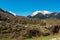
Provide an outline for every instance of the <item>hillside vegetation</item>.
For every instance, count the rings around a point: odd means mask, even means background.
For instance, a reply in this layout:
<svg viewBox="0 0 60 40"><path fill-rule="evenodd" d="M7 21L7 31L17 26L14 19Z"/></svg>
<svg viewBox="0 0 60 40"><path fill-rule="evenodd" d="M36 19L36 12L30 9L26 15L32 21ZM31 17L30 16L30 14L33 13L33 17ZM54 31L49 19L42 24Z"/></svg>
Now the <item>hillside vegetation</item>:
<svg viewBox="0 0 60 40"><path fill-rule="evenodd" d="M56 35L60 34L60 22L59 24L60 20L53 19L49 19L43 20L36 18L29 18L21 16L14 16L9 13L2 10L0 10L0 39L3 40L24 40L28 38L32 38L37 37L35 38L39 37L44 36Z"/></svg>

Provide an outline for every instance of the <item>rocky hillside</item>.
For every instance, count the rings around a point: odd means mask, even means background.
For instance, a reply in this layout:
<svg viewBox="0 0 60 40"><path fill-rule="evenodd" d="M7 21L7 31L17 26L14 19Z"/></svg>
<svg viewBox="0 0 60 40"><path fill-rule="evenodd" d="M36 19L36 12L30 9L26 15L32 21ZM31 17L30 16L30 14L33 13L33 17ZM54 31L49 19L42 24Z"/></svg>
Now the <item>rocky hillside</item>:
<svg viewBox="0 0 60 40"><path fill-rule="evenodd" d="M48 36L52 34L53 36L53 34L56 35L54 34L59 33L60 27L60 25L57 25L58 23L60 24L60 21L55 19L53 21L53 17L52 19L48 19L44 20L37 18L30 18L22 16L17 16L13 14L11 13L13 12L9 12L2 9L0 9L0 39L2 40L6 40L3 38L7 38L7 40L11 40L9 39L13 40L11 39L16 40L25 40L27 38L31 38L41 36ZM53 23L54 25L52 25ZM47 27L47 25L48 25L48 26ZM51 25L53 26L50 26ZM55 24L56 24L56 25L55 25Z"/></svg>
<svg viewBox="0 0 60 40"><path fill-rule="evenodd" d="M34 18L33 20L33 18L29 18L21 16L15 16L10 12L6 11L2 9L0 9L0 21L4 20L6 23L6 21L9 22L13 22L18 23L25 24L29 23L27 24L40 24L41 22L41 20L39 19Z"/></svg>

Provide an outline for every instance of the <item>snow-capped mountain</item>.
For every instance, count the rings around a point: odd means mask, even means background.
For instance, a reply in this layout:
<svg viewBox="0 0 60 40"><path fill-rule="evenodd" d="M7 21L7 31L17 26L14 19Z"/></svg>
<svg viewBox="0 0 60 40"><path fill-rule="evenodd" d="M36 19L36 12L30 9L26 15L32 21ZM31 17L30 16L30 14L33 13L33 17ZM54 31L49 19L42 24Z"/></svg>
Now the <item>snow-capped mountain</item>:
<svg viewBox="0 0 60 40"><path fill-rule="evenodd" d="M36 16L34 15L42 13L43 15L47 14L51 14L52 12L47 11L43 10L45 11L36 11L31 14L31 16Z"/></svg>
<svg viewBox="0 0 60 40"><path fill-rule="evenodd" d="M11 11L7 11L3 9L0 8L0 13L4 14L13 15L11 16L16 16L16 14L15 13Z"/></svg>
<svg viewBox="0 0 60 40"><path fill-rule="evenodd" d="M43 10L45 11L36 11L26 17L33 18L37 18L44 19L51 18L55 18L60 19L60 12L53 12L47 11Z"/></svg>

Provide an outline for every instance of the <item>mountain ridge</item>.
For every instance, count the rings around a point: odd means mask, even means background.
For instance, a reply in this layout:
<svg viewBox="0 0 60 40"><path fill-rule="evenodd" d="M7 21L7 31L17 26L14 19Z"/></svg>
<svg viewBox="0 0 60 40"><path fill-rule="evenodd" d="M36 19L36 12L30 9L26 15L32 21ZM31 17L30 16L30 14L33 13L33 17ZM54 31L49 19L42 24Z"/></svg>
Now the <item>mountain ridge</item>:
<svg viewBox="0 0 60 40"><path fill-rule="evenodd" d="M16 16L16 14L11 11L7 11L1 8L0 7L0 12L6 13L12 15L12 16Z"/></svg>
<svg viewBox="0 0 60 40"><path fill-rule="evenodd" d="M26 16L29 18L38 18L42 19L53 18L60 19L59 16L60 18L60 12L56 12L44 11L36 11L34 12L30 15Z"/></svg>

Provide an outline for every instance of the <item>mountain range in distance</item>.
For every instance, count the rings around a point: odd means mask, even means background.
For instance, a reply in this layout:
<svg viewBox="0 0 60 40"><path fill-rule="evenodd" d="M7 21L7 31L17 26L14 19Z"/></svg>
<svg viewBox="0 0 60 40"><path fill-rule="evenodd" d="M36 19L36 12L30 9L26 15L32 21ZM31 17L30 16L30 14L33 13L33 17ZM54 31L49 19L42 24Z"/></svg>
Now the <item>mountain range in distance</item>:
<svg viewBox="0 0 60 40"><path fill-rule="evenodd" d="M26 17L29 18L35 18L44 19L48 19L52 18L56 19L60 19L60 12L52 12L44 10L42 11L38 10L40 11L36 11ZM7 11L1 8L0 9L0 15L2 12L2 14L6 14L7 12L8 15L17 16L19 15L17 15L13 12L11 11ZM3 13L3 12L4 12L5 13Z"/></svg>
<svg viewBox="0 0 60 40"><path fill-rule="evenodd" d="M60 12L52 12L44 10L45 11L36 11L26 17L30 18L34 18L45 19L55 18L56 19L60 19Z"/></svg>

